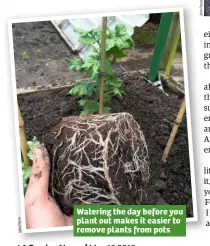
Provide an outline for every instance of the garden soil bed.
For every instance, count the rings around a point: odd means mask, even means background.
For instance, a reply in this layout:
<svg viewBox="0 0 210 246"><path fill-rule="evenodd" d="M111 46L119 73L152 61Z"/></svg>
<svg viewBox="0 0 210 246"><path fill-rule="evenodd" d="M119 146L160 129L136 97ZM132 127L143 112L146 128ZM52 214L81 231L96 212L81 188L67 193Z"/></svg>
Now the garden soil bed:
<svg viewBox="0 0 210 246"><path fill-rule="evenodd" d="M35 86L39 85L58 84L64 84L76 81L81 74L77 72L72 71L66 66L65 58L71 58L75 56L70 49L62 39L56 30L49 21L41 21L39 22L17 23L13 24L13 34L14 52L16 75L16 84L17 88L23 88ZM23 51L28 55L27 59L22 57Z"/></svg>
<svg viewBox="0 0 210 246"><path fill-rule="evenodd" d="M187 217L193 217L192 199L190 170L187 127L186 116L181 124L173 146L170 152L168 160L166 164L161 162L161 158L175 119L181 103L182 99L174 94L167 96L155 87L148 84L143 81L139 75L120 75L124 82L125 95L121 98L113 98L111 105L113 112L127 112L133 115L135 119L140 125L145 137L147 143L150 161L150 180L147 187L147 196L143 203L146 204L182 204L187 205ZM58 91L54 90L46 92L42 92L26 95L18 95L18 101L25 124L25 131L28 139L32 139L36 135L42 142L47 132L59 122L62 117L76 115L80 115L80 108L78 104L79 98L72 97L68 95L68 89L63 89Z"/></svg>

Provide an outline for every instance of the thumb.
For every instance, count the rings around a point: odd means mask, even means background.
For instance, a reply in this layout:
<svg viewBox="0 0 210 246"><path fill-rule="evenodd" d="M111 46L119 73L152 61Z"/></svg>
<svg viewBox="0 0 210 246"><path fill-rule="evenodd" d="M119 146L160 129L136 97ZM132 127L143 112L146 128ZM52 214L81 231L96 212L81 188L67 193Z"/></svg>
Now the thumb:
<svg viewBox="0 0 210 246"><path fill-rule="evenodd" d="M28 186L25 197L26 201L28 200L32 200L40 198L48 197L49 173L50 175L50 162L48 153L46 149L43 145L37 145L34 149L33 163L32 170Z"/></svg>

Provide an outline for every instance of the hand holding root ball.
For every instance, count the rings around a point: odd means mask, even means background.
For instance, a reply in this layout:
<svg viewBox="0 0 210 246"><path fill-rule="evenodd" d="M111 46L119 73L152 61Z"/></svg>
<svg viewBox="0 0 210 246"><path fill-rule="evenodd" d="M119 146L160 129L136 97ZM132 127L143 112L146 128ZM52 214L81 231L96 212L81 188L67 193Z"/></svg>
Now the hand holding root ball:
<svg viewBox="0 0 210 246"><path fill-rule="evenodd" d="M140 204L145 194L144 188L149 179L149 161L147 147L145 139L140 127L133 117L133 116L127 113L117 113L119 114L76 116L63 118L60 123L50 130L43 141L48 148L49 153L52 159L51 163L52 167L51 172L49 158L47 150L42 146L35 147L32 172L25 198L25 203L27 228L38 227L47 227L71 225L72 216L70 217L65 216L61 211L65 211L65 215L72 215L72 208L74 204ZM59 207L55 201L48 193L48 189L59 204ZM52 181L49 186L49 174Z"/></svg>
<svg viewBox="0 0 210 246"><path fill-rule="evenodd" d="M25 205L26 221L26 225L27 229L32 228L40 228L53 227L68 226L72 225L73 220L72 216L70 217L63 214L53 198L49 195L48 190L50 170L50 162L48 153L46 149L41 145L37 145L34 150L34 154L32 170L28 186L25 197Z"/></svg>

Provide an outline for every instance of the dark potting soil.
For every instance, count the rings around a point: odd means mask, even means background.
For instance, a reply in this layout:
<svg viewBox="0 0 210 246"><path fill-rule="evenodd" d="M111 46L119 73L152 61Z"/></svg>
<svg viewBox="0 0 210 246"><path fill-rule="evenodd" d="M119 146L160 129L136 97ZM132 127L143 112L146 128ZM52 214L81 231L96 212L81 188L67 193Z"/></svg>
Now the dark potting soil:
<svg viewBox="0 0 210 246"><path fill-rule="evenodd" d="M147 187L147 197L143 204L183 204L187 206L187 216L192 218L193 214L191 184L188 142L186 115L180 126L175 141L171 150L166 164L161 163L161 158L182 100L173 94L167 96L155 87L144 82L139 76L129 75L123 75L124 86L125 94L122 99L118 98L113 99L111 105L113 112L128 112L133 115L136 121L138 122L142 129L147 143L150 161L150 180ZM25 124L25 131L28 139L32 139L36 135L39 140L43 140L47 132L59 122L62 117L80 114L80 108L78 104L78 99L68 95L68 88L59 92L55 91L50 94L42 92L38 95L18 96L18 101Z"/></svg>

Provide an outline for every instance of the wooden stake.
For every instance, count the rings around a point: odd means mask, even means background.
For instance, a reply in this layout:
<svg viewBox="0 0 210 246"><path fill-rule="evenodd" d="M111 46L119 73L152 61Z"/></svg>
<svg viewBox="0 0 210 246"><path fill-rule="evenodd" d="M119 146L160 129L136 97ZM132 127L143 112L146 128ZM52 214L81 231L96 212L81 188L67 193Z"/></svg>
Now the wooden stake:
<svg viewBox="0 0 210 246"><path fill-rule="evenodd" d="M166 162L166 161L168 157L169 152L172 146L178 129L180 124L182 121L186 108L186 102L185 97L184 97L176 119L174 123L174 125L169 138L165 149L162 157L162 161L165 162Z"/></svg>
<svg viewBox="0 0 210 246"><path fill-rule="evenodd" d="M99 114L103 114L104 104L104 84L105 76L104 78L105 72L105 67L106 49L106 39L107 21L107 17L103 17L102 20L102 29L101 46L101 59L100 70L101 74L100 87L99 107Z"/></svg>
<svg viewBox="0 0 210 246"><path fill-rule="evenodd" d="M19 126L19 130L20 142L22 155L24 163L25 166L29 166L30 165L30 161L27 155L28 151L27 141L24 130L24 122L22 118L19 106L18 104L18 112Z"/></svg>

